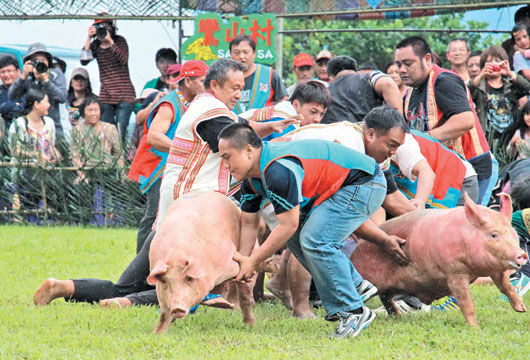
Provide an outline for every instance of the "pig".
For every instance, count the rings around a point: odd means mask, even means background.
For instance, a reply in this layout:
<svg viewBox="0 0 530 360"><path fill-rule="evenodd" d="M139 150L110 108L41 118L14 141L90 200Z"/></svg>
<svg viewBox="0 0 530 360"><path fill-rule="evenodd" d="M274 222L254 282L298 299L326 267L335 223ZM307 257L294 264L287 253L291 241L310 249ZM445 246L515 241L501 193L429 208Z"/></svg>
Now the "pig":
<svg viewBox="0 0 530 360"><path fill-rule="evenodd" d="M359 273L377 287L382 302L389 313L398 311L392 301L393 296L399 294L407 294L415 296L426 304L448 295L454 296L468 324L479 327L475 316L475 307L469 291L469 284L481 276L490 276L501 292L507 296L513 309L519 312L525 312L526 308L522 299L515 291L508 279L510 270L518 269L528 261L528 255L518 247L518 237L511 225L512 206L509 196L504 194L500 213L474 203L466 194L464 206L452 209L428 209L411 212L383 223L381 227L388 234L400 236L408 241L402 247L411 262L406 266L401 266L392 260L391 256L379 246L366 241L361 241L351 256L351 260Z"/></svg>
<svg viewBox="0 0 530 360"><path fill-rule="evenodd" d="M240 229L240 210L230 199L220 193L211 191L204 191L185 194L172 203L164 219L151 244L149 257L151 270L146 282L155 285L161 313L160 320L153 333L166 332L171 322L186 315L191 307L198 303L215 287L236 276L240 270L239 264L232 259L239 245ZM244 282L237 282L239 300L244 322L250 325L254 324L252 288ZM263 269L270 270L265 265Z"/></svg>

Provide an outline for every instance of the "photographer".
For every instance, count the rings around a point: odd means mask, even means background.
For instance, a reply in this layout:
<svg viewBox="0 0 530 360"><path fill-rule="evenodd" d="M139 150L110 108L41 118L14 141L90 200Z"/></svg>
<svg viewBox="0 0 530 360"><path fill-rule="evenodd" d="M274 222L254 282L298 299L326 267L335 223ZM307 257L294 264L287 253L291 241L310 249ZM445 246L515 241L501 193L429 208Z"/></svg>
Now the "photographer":
<svg viewBox="0 0 530 360"><path fill-rule="evenodd" d="M60 69L50 68L52 61L52 56L47 50L45 45L37 42L29 45L27 54L24 58L24 65L21 75L13 83L9 89L9 97L12 99L17 99L25 95L32 88L42 91L48 96L50 104L50 108L48 112L48 116L53 119L58 137L62 136L63 132L62 126L60 120L59 104L64 103L67 98L66 82L64 75Z"/></svg>
<svg viewBox="0 0 530 360"><path fill-rule="evenodd" d="M105 19L95 19L94 24L89 27L87 40L81 53L81 64L85 65L95 58L97 61L99 69L101 86L99 96L102 106L103 111L101 119L102 121L116 125L120 130L123 145L125 146L126 140L127 128L133 107L133 102L136 96L134 88L130 78L128 64L128 46L126 40L122 36L116 35L116 27L113 20Z"/></svg>

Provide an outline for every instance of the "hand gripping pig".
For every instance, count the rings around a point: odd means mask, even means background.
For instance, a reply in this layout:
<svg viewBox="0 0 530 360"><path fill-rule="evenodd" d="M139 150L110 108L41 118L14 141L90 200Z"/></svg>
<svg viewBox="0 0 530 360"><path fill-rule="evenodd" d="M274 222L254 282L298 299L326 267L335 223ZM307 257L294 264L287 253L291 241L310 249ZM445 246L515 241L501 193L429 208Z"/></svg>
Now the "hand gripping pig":
<svg viewBox="0 0 530 360"><path fill-rule="evenodd" d="M447 210L431 209L412 212L385 222L381 227L387 233L407 239L403 249L411 260L408 266L400 267L381 247L362 240L350 258L361 276L370 281L378 288L381 299L388 312L395 310L391 298L397 294L409 294L417 297L426 304L448 295L454 296L467 322L471 325L477 327L474 304L470 295L469 284L481 276L490 276L500 291L508 297L514 310L520 312L526 312L525 304L509 282L508 270L517 269L528 261L528 255L518 247L518 236L510 225L512 212L511 201L508 195L503 194L501 201L502 205L500 213L474 203L466 194L465 206Z"/></svg>
<svg viewBox="0 0 530 360"><path fill-rule="evenodd" d="M191 307L197 304L216 286L236 276L239 271L239 264L232 258L239 244L240 230L240 212L236 205L227 197L217 192L197 192L183 195L171 205L162 224L152 241L149 254L151 271L147 279L148 283L155 285L162 315L154 333L166 332L171 322L186 315ZM253 314L253 299L248 284L238 282L239 300L244 322L251 325L255 322Z"/></svg>

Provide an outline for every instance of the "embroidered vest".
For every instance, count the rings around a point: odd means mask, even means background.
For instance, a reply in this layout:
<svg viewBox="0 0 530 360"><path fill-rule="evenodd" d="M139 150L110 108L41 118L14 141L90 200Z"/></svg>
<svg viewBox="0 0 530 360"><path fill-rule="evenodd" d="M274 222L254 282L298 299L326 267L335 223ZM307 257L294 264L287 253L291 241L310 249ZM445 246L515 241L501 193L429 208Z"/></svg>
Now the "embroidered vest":
<svg viewBox="0 0 530 360"><path fill-rule="evenodd" d="M261 108L272 103L272 97L273 93L272 88L272 69L266 65L256 64L256 68L252 84L249 102L246 109L242 108L240 102L237 103L233 110L234 114L239 114L247 110L255 108Z"/></svg>
<svg viewBox="0 0 530 360"><path fill-rule="evenodd" d="M476 113L469 89L466 87L467 97L475 119L475 124L474 128L470 130L463 135L449 142L448 147L463 156L469 161L477 157L485 154L490 151L488 144ZM435 83L438 76L441 73L450 71L434 65L428 79L425 103L425 110L428 117L428 129L433 129L441 125L440 121L444 114L437 108L435 97ZM404 102L405 116L408 117L408 109L413 89L409 89L405 96Z"/></svg>

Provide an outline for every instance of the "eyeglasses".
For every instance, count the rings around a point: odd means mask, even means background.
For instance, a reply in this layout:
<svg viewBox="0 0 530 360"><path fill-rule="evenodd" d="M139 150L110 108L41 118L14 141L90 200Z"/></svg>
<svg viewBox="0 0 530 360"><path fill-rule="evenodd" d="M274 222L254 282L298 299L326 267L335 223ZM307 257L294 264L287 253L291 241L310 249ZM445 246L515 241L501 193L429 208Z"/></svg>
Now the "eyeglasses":
<svg viewBox="0 0 530 360"><path fill-rule="evenodd" d="M9 74L13 73L17 71L15 68L15 70L11 69L6 69L8 70L2 70L1 69L0 74L4 75L2 74Z"/></svg>

